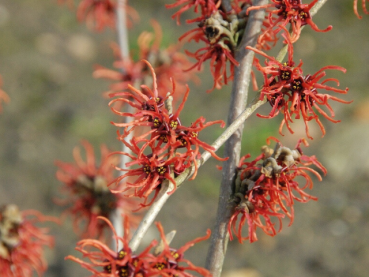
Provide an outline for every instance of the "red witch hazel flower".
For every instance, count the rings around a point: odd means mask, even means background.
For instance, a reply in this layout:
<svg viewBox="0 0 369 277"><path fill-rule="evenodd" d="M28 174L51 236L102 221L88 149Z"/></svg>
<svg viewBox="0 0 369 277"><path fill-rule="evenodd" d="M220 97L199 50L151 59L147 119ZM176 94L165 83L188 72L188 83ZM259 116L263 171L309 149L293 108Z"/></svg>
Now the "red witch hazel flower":
<svg viewBox="0 0 369 277"><path fill-rule="evenodd" d="M206 60L210 60L210 68L214 81L213 88L209 92L216 88L220 88L229 81L233 79L234 67L240 65L234 57L234 53L239 43L241 35L246 27L247 17L242 9L243 5L251 4L251 1L236 1L232 3L232 11L226 12L222 10L221 1L178 1L175 4L167 5L168 8L176 7L182 4L185 4L178 12L173 15L173 18L177 17L178 21L180 14L195 5L195 11L201 10L200 16L191 20L187 20L187 23L198 22L198 27L185 33L179 39L198 42L201 41L207 45L199 49L193 53L186 51L187 55L196 59L197 61L194 65L186 70L191 70L195 68L200 70L202 65ZM227 63L229 63L229 71L227 74Z"/></svg>
<svg viewBox="0 0 369 277"><path fill-rule="evenodd" d="M39 228L34 225L44 221L57 221L55 218L43 216L41 213L31 210L20 212L17 206L13 205L5 205L0 208L0 266L1 276L14 277L26 277L33 276L33 272L37 272L40 277L46 271L47 265L43 255L44 255L44 246L53 247L53 238L47 234L48 230L47 228Z"/></svg>
<svg viewBox="0 0 369 277"><path fill-rule="evenodd" d="M133 152L131 154L120 152L119 153L130 157L133 160L125 165L128 167L133 166L138 166L138 168L132 169L124 169L117 167L115 168L126 173L114 180L114 183L119 186L122 180L128 177L137 176L137 178L133 183L129 182L126 182L121 190L112 189L112 193L121 193L133 189L135 193L128 195L146 199L141 206L147 206L152 203L146 203L146 201L151 192L155 190L155 195L152 200L155 199L161 187L162 180L168 179L175 184L174 180L171 176L171 169L170 165L175 164L173 159L165 160L166 154L160 156L157 154L158 148L154 148L150 145L152 153L148 155L143 155L141 150L137 145L134 139L132 141L132 145L128 144L124 139L120 140ZM132 155L133 153L136 157Z"/></svg>
<svg viewBox="0 0 369 277"><path fill-rule="evenodd" d="M179 52L180 44L172 45L164 49L160 47L162 38L162 30L158 22L152 20L151 23L155 33L146 32L141 33L138 39L139 55L139 62L135 62L130 58L122 59L119 48L113 44L113 50L118 60L112 65L119 70L117 71L100 66L96 66L93 75L96 78L103 78L114 81L106 95L128 89L129 84L139 88L142 85L151 85L152 81L151 77L151 73L148 66L141 60L149 60L156 72L158 91L165 93L173 87L170 78L176 79L178 86L180 92L185 91L185 85L189 80L198 81L195 75L189 72L183 72L183 68L188 68L191 64L185 55ZM163 93L160 97L166 97Z"/></svg>
<svg viewBox="0 0 369 277"><path fill-rule="evenodd" d="M253 6L247 9L247 14L252 10L266 8L269 13L267 17L270 27L264 30L264 31L259 38L259 40L263 40L263 36L271 32L276 34L282 30L282 27L284 27L289 23L291 23L293 35L291 41L294 42L299 38L301 32L301 28L305 25L310 25L313 30L319 32L326 32L331 30L333 26L328 26L327 28L322 30L318 28L316 24L312 21L312 17L310 11L312 8L319 0L314 0L309 4L302 4L302 0L272 0L273 3L261 6ZM276 8L276 10L268 10L272 7Z"/></svg>
<svg viewBox="0 0 369 277"><path fill-rule="evenodd" d="M144 61L150 69L152 73L153 83L153 91L144 85L141 86L142 91L136 89L129 85L130 92L117 93L111 96L121 96L110 102L110 105L120 102L126 103L137 110L133 113L121 112L112 107L112 111L117 114L123 116L132 117L133 121L125 123L112 123L116 126L125 128L122 135L118 133L120 139L133 153L116 152L129 157L133 160L125 165L128 166L139 166L133 169L126 169L118 168L116 169L127 172L113 182L120 188L111 190L116 193L133 189L135 192L128 196L134 196L141 197L145 199L143 206L150 205L146 203L147 198L152 191L156 190L154 200L159 190L162 182L166 179L170 180L175 186L175 178L187 168L191 166L195 162L195 171L192 178L196 177L197 169L195 161L199 156L199 149L200 147L210 152L213 157L220 161L224 161L228 158L222 159L216 155L213 147L199 140L198 135L200 131L209 126L216 124L220 124L224 128L224 121L215 121L205 123L205 119L201 117L194 122L190 127L183 126L179 117L189 93L188 87L181 104L176 111L173 112L172 101L175 90L175 86L173 82L173 93L168 93L165 98L160 97L158 91L155 72L148 62ZM149 127L150 129L141 135L134 138L130 141L125 141L128 135L140 127ZM136 175L137 179L133 183L129 182L121 184L126 177L131 177ZM145 149L152 149L148 154L144 154Z"/></svg>
<svg viewBox="0 0 369 277"><path fill-rule="evenodd" d="M206 92L210 92L216 88L219 89L224 85L222 84L227 84L231 80L233 80L234 72L234 66L238 66L239 64L235 59L231 50L227 46L221 44L209 45L205 47L199 49L194 53L186 51L187 55L196 59L197 61L194 65L185 71L192 70L194 67L201 71L201 67L204 61L210 59L210 68L214 81L212 89ZM230 67L229 72L227 75L227 61L230 61Z"/></svg>
<svg viewBox="0 0 369 277"><path fill-rule="evenodd" d="M288 56L288 61L283 64L272 57L257 49L250 47L247 48L267 58L264 68L256 57L254 60L254 66L264 75L264 84L261 90L260 100L266 96L268 101L273 108L268 116L257 115L264 118L273 118L281 111L284 115L279 131L282 136L282 128L285 123L290 132L293 133L289 122L293 122L292 117L294 114L296 119L302 118L305 124L306 133L308 138L312 139L309 133L308 121L314 120L317 122L324 136L325 130L318 116L317 112L330 121L336 123L340 120L333 120L334 112L327 100L331 100L347 104L353 101L346 101L328 94L323 94L318 91L322 89L342 94L348 93L348 88L343 90L326 85L327 82L333 82L339 85L339 80L332 78L328 78L322 81L321 80L326 74L325 70L330 69L338 70L345 73L347 69L337 66L325 66L312 75L304 75L301 68L302 62L297 66L294 66L293 57L293 48L287 32L283 35L289 45ZM319 106L325 106L330 113L330 117L323 109Z"/></svg>
<svg viewBox="0 0 369 277"><path fill-rule="evenodd" d="M228 229L231 239L233 239L232 230L242 244L243 239L252 242L257 241L256 228L259 227L268 235L273 236L282 229L282 220L286 215L290 220L289 226L293 223L294 215L293 205L295 200L304 203L310 200L317 200L317 198L307 194L304 190L308 188L312 190L313 182L308 172L312 173L320 180L322 180L320 174L309 166L314 165L326 175L326 170L318 161L314 155L310 157L303 154L300 145L302 143L308 146L307 142L303 139L299 140L294 151L281 145L277 139L272 137L267 140L267 144L272 139L277 142L277 146L274 150L266 146L261 147L263 153L254 160L250 162L245 161L251 155L246 155L241 158L238 167L238 172L233 197L236 204L233 214L228 224ZM248 226L248 237L242 237L242 228L247 220ZM297 178L302 177L306 181L304 185L299 185ZM279 223L279 228L276 230L276 223L271 219L275 217ZM242 215L238 223L237 220L239 215Z"/></svg>
<svg viewBox="0 0 369 277"><path fill-rule="evenodd" d="M361 16L360 16L357 9L358 1L359 0L354 0L354 7L353 5L355 14L360 20L363 17ZM366 1L368 0L361 0L362 6L362 8L365 14L369 14L369 12L366 8Z"/></svg>
<svg viewBox="0 0 369 277"><path fill-rule="evenodd" d="M85 141L81 141L86 151L86 162L82 159L79 148L75 148L73 152L76 163L67 163L56 160L56 164L59 168L56 174L58 180L63 183L62 192L67 196L66 199L57 199L56 202L61 205L65 205L69 206L65 213L72 215L75 231L85 237L97 237L102 238L104 230L107 226L104 221L97 221L98 216L103 216L108 217L116 209L125 214L130 214L130 212L136 205L135 201L125 198L119 194L112 194L107 186L114 178L114 169L111 164L117 164L118 160L110 156L110 153L106 146L101 146L101 160L100 165L96 165L95 157L92 145ZM137 224L138 219L130 215L131 223Z"/></svg>
<svg viewBox="0 0 369 277"><path fill-rule="evenodd" d="M93 273L92 277L136 277L161 276L170 277L179 276L190 277L194 276L187 271L194 271L198 273L202 276L211 276L209 272L205 269L195 266L189 261L183 258L185 251L196 243L209 238L210 234L210 229L207 233L207 236L196 239L187 243L179 249L170 248L167 241L160 223L156 223L160 233L162 241L159 246L155 247L158 243L154 239L149 246L139 254L133 253L128 244L129 234L129 227L127 217L124 221L124 238L118 237L114 228L110 222L105 218L99 216L99 219L104 221L109 225L113 232L117 244L122 241L123 247L119 252L118 248L114 251L98 240L86 239L78 242L76 249L82 253L84 257L88 258L89 262L77 258L73 256L68 256L65 258L76 262L88 270ZM153 254L149 253L154 246L155 248Z"/></svg>
<svg viewBox="0 0 369 277"><path fill-rule="evenodd" d="M115 19L116 2L109 0L97 0L99 1L91 0L82 0L78 7L77 14L77 18L80 22L85 21L88 27L97 31L102 31L106 27L115 28L115 23L116 17Z"/></svg>

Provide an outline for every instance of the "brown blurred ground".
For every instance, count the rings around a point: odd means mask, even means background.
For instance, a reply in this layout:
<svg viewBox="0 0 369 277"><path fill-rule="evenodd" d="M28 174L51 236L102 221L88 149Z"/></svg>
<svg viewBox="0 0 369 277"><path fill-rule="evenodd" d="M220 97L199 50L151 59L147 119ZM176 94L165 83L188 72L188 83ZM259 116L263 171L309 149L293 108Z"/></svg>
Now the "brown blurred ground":
<svg viewBox="0 0 369 277"><path fill-rule="evenodd" d="M115 128L109 122L115 119L107 107L107 100L101 99L101 93L107 89L109 83L91 78L92 66L98 64L110 67L113 59L108 43L116 38L112 31L96 34L87 30L84 24L77 24L74 14L65 7L56 6L57 1L3 0L0 4L0 72L4 81L4 89L11 98L11 103L5 106L0 118L0 203L15 203L22 209L37 209L46 214L59 216L62 210L51 202L60 185L55 179L54 160L72 161L72 150L83 137L97 146L105 142L111 149L118 150L120 146L115 137ZM306 153L315 154L327 168L329 172L323 182L316 182L312 195L319 196L319 201L295 206L295 223L287 229L287 224L281 233L272 239L259 233L259 241L251 245L246 242L242 245L235 241L230 243L223 276L307 276L369 276L369 192L368 187L369 171L369 99L368 95L369 59L369 15L359 20L353 15L352 0L330 0L314 20L322 30L331 24L335 28L329 33L315 33L306 27L296 47L295 60L304 59L304 72L315 72L323 66L333 64L347 68L347 74L333 73L328 76L340 78L342 87L350 87L349 94L344 99L355 99L352 105L332 104L336 111L336 117L344 122L337 124L323 121L328 133L322 140L316 125L310 124L315 138ZM167 206L158 217L166 230L177 229L177 234L172 246L178 246L189 240L205 234L206 228L212 227L216 210L220 174L213 161L205 165L197 179L183 186L169 201ZM202 83L198 88L191 84L192 94L182 114L186 116L182 121L188 124L201 115L209 120L226 119L230 87L208 94L204 92L212 86L205 69L201 75ZM45 277L89 276L88 272L71 262L62 260L67 254L75 253L73 249L78 238L72 233L70 220L61 227L50 226L57 239L55 250L48 252L49 269ZM131 48L135 48L137 35L144 29L151 30L148 19L154 16L165 27L164 45L177 40L187 27L182 25L179 29L169 16L174 12L165 10L163 5L172 1L141 1L132 3L142 17L141 24L130 31ZM266 137L277 134L280 119L262 120L253 116L246 124L244 139L244 154L250 152L257 154ZM199 265L204 265L207 246L205 242L188 251L187 257ZM282 140L285 145L293 146L304 131L301 122L295 127L296 135L292 136L285 131L286 136ZM212 134L206 134L201 138L211 143L221 131L214 126ZM267 114L270 108L265 105L259 113ZM154 230L148 236L148 241L158 235ZM238 275L228 275L233 270L238 270Z"/></svg>

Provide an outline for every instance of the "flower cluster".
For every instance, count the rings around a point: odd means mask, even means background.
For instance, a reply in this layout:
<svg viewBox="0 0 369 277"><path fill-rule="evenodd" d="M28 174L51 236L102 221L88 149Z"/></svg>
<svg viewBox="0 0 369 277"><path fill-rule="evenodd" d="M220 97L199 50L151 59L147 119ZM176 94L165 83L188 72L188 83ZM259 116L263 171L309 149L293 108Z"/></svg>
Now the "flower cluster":
<svg viewBox="0 0 369 277"><path fill-rule="evenodd" d="M268 16L265 18L268 22L269 27L265 29L259 38L259 42L265 40L264 36L273 36L282 31L282 27L284 27L289 23L291 24L292 32L292 36L291 41L294 42L300 37L301 27L306 25L310 25L313 30L319 32L326 32L332 29L332 26L328 26L326 29L322 30L318 28L316 24L312 21L312 17L310 11L312 8L319 0L314 0L309 4L303 4L301 0L272 0L273 3L262 6L255 6L248 8L247 13L253 10L264 8L266 8L268 12ZM268 9L273 8L275 9Z"/></svg>
<svg viewBox="0 0 369 277"><path fill-rule="evenodd" d="M192 0L177 0L175 4L166 5L167 8L173 8L182 5L179 11L172 16L177 19L178 24L181 13L193 7L196 13L200 11L200 15L194 19L188 20L185 22L190 23L198 22L198 27L185 33L179 39L198 42L201 41L207 45L199 49L193 53L186 51L187 55L196 59L198 61L192 66L186 70L196 68L200 71L202 65L206 60L210 60L211 73L215 82L211 91L216 88L220 88L229 81L233 79L234 71L234 66L238 66L239 64L234 57L235 50L239 43L242 34L245 28L247 21L247 17L245 12L242 8L251 4L251 1L245 0L232 1L232 11L225 11L220 0L210 0L206 1ZM229 61L229 73L227 73L227 64Z"/></svg>
<svg viewBox="0 0 369 277"><path fill-rule="evenodd" d="M106 146L101 145L101 162L97 166L92 145L85 141L81 141L86 151L86 162L82 159L79 148L75 148L73 152L75 163L67 163L56 160L56 164L59 168L56 174L58 180L65 184L62 188L62 193L66 195L66 199L60 199L54 200L61 205L68 206L66 213L71 215L73 219L73 223L76 233L80 233L84 237L97 237L102 238L104 230L107 226L104 221L97 221L98 216L102 216L109 217L116 208L123 214L130 214L130 212L136 205L135 201L125 198L121 194L112 194L106 185L115 179L113 175L114 171L113 165L117 164L118 160L116 158L109 156L110 153ZM130 216L131 223L136 224L138 219L133 216Z"/></svg>
<svg viewBox="0 0 369 277"><path fill-rule="evenodd" d="M129 84L139 88L142 84L150 86L152 82L150 70L142 60L148 60L152 65L156 73L158 90L166 93L172 86L170 78L176 79L180 91L185 91L185 84L191 79L197 81L193 73L184 73L182 68L188 68L190 63L185 55L179 52L179 44L169 46L168 48L163 49L160 47L162 38L162 31L161 27L157 21L152 20L151 23L155 33L145 32L141 33L138 39L138 63L129 57L125 58L121 56L120 51L116 45L112 45L117 61L112 65L119 70L117 71L100 66L96 66L93 76L96 78L103 78L114 81L109 90L104 94L106 95L128 89ZM165 98L165 95L160 96Z"/></svg>
<svg viewBox="0 0 369 277"><path fill-rule="evenodd" d="M358 1L359 0L354 0L354 7L353 5L355 14L360 20L363 17L361 16L360 16L357 9ZM363 12L366 14L369 14L369 12L366 7L366 1L368 0L361 0Z"/></svg>
<svg viewBox="0 0 369 277"><path fill-rule="evenodd" d="M45 221L56 221L54 218L43 216L39 212L31 210L20 212L17 206L13 205L5 205L0 208L0 262L1 276L14 277L27 277L32 276L34 270L40 277L47 268L47 265L44 256L44 246L53 247L53 238L47 234L49 229L36 227L35 224Z"/></svg>
<svg viewBox="0 0 369 277"><path fill-rule="evenodd" d="M199 273L202 276L212 276L206 269L194 266L190 261L184 259L184 252L196 243L209 238L210 234L210 230L207 231L207 235L196 239L187 243L179 249L170 248L165 236L163 229L160 223L156 223L158 229L162 240L158 247L156 241L152 241L150 245L139 254L133 253L128 244L129 232L127 217L124 222L124 237L119 237L115 232L114 228L108 220L104 218L99 218L110 226L114 234L117 246L120 241L123 245L123 249L114 251L101 242L96 240L88 239L80 241L77 245L76 250L80 251L83 255L89 259L89 263L72 256L65 257L78 263L83 267L92 272L94 277L103 276L125 277L159 276L173 277L178 276L188 277L195 276L187 272L192 271ZM150 253L151 249L156 246L154 254ZM97 251L89 250L92 248L97 249Z"/></svg>
<svg viewBox="0 0 369 277"><path fill-rule="evenodd" d="M233 239L232 230L240 241L247 240L251 242L257 241L256 228L259 227L268 235L273 236L282 229L282 217L287 216L290 220L290 225L292 224L294 217L293 205L295 200L304 203L310 200L317 200L317 198L307 194L304 190L308 188L312 190L313 182L308 172L312 173L321 181L321 175L309 166L314 165L326 175L326 170L317 160L315 156L310 157L303 154L300 146L302 142L307 146L307 142L303 139L298 141L296 148L292 150L281 145L279 141L272 137L267 140L268 144L270 139L277 140L278 146L275 151L266 146L261 149L263 153L254 160L250 162L244 161L251 156L249 154L242 157L238 166L238 176L235 185L233 198L237 205L231 218L228 225L228 229L231 239ZM242 228L246 220L248 224L248 237L242 237ZM272 220L273 216L277 218L279 222L279 228L276 230L276 225ZM306 183L301 186L298 182L298 177L305 179ZM236 229L238 215L242 216Z"/></svg>
<svg viewBox="0 0 369 277"><path fill-rule="evenodd" d="M9 96L6 94L4 90L2 90L2 78L0 74L0 113L2 110L1 102L3 101L5 102L9 102L10 100Z"/></svg>
<svg viewBox="0 0 369 277"><path fill-rule="evenodd" d="M163 180L168 179L175 185L175 177L194 164L195 168L194 178L197 172L197 165L196 160L199 155L199 147L210 152L212 156L221 161L227 160L219 157L213 152L214 148L198 139L199 132L210 125L219 124L223 127L225 122L219 120L205 123L205 119L201 117L192 123L190 127L183 126L179 117L189 93L188 88L177 110L173 111L171 100L175 91L175 85L173 81L173 91L164 98L159 96L155 73L149 62L144 61L151 71L153 80L153 90L144 85L141 86L142 92L128 84L130 92L117 93L113 95L120 97L111 101L110 105L114 106L115 102L124 102L137 110L134 113L122 112L112 107L113 112L119 115L133 118L132 122L124 123L112 123L116 126L125 128L123 134L118 133L120 139L133 153L119 153L131 158L132 162L127 163L126 166L136 166L136 168L130 169L116 168L126 173L116 179L114 182L116 186L121 187L121 182L127 177L138 177L132 182L127 182L123 184L123 189L113 190L116 193L133 189L134 192L129 195L146 199L142 205L146 205L147 198L152 191L156 191L155 197L161 187ZM150 128L149 130L140 135L135 137L129 141L126 141L128 135L142 125Z"/></svg>
<svg viewBox="0 0 369 277"><path fill-rule="evenodd" d="M87 26L91 29L97 31L101 31L106 27L114 29L116 24L116 14L117 4L116 0L81 0L78 6L77 11L77 19L81 22L85 21ZM136 11L130 6L126 5L125 7L127 16L128 14L129 18L127 17L127 26L131 26L133 22L137 21L139 17ZM59 0L58 2L62 4L65 2L68 2L69 6L72 7L74 3L68 0Z"/></svg>
<svg viewBox="0 0 369 277"><path fill-rule="evenodd" d="M305 124L307 137L312 138L309 133L308 121L314 120L317 122L324 136L325 130L318 116L317 112L327 119L335 123L340 121L332 119L334 112L327 100L331 100L347 104L353 101L345 101L334 96L320 93L321 89L338 93L345 94L348 92L348 88L343 90L326 85L327 82L334 82L338 87L339 83L338 79L330 78L321 80L326 74L325 70L331 69L341 71L345 73L347 69L337 66L325 66L312 75L303 75L302 67L302 61L296 67L293 58L293 47L287 30L283 35L288 45L288 60L284 63L279 62L274 58L255 48L247 47L249 49L267 58L263 67L257 58L254 59L254 66L263 74L264 80L264 84L261 90L260 100L266 96L268 101L273 108L268 116L257 115L260 117L267 118L273 118L281 111L284 116L279 131L282 135L282 128L285 124L290 132L293 133L290 123L294 114L296 119L302 118ZM330 113L330 117L323 109L319 106L325 106Z"/></svg>

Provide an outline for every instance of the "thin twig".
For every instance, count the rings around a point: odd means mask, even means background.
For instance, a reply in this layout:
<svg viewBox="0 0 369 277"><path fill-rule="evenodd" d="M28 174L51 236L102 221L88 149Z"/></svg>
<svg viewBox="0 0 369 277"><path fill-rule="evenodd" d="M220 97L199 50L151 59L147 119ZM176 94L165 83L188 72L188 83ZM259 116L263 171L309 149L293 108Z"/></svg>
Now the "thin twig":
<svg viewBox="0 0 369 277"><path fill-rule="evenodd" d="M321 0L319 1L311 8L310 12L311 16L315 15L320 9L328 0Z"/></svg>
<svg viewBox="0 0 369 277"><path fill-rule="evenodd" d="M166 180L166 181L162 183L162 187L159 193L142 220L141 221L129 244L129 246L133 252L135 252L148 229L154 221L157 215L167 200L170 196L168 193L174 188L173 184Z"/></svg>

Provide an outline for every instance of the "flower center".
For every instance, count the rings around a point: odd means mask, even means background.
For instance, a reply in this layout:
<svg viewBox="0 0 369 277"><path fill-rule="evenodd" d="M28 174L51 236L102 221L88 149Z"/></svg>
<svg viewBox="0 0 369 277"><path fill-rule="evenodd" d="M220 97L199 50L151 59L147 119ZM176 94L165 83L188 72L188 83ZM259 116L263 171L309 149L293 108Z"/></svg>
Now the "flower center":
<svg viewBox="0 0 369 277"><path fill-rule="evenodd" d="M154 267L159 270L163 270L165 268L165 264L163 263L156 263Z"/></svg>
<svg viewBox="0 0 369 277"><path fill-rule="evenodd" d="M166 168L164 167L159 167L158 166L157 171L159 174L160 175L164 175L166 171Z"/></svg>
<svg viewBox="0 0 369 277"><path fill-rule="evenodd" d="M291 77L291 73L288 71L281 71L281 74L280 75L282 80L289 80Z"/></svg>
<svg viewBox="0 0 369 277"><path fill-rule="evenodd" d="M118 259L123 259L126 255L127 254L124 250L120 250L118 253Z"/></svg>

